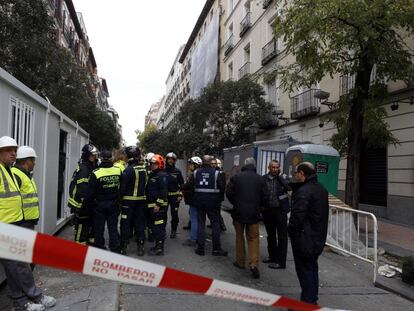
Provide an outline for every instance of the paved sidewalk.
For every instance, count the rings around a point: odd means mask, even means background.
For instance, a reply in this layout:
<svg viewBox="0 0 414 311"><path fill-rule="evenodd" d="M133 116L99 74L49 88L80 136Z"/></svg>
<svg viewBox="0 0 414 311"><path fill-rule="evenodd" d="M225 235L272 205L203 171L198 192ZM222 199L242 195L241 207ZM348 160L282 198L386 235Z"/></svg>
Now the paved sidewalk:
<svg viewBox="0 0 414 311"><path fill-rule="evenodd" d="M414 228L403 225L395 224L379 219L378 220L378 236L379 246L384 248L386 252L392 255L399 257L410 256L414 256Z"/></svg>

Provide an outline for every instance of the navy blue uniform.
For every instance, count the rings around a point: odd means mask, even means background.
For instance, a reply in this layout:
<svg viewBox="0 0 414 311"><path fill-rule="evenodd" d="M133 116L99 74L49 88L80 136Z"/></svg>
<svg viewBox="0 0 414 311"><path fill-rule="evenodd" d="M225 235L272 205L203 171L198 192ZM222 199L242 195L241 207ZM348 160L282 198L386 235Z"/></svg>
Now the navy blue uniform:
<svg viewBox="0 0 414 311"><path fill-rule="evenodd" d="M181 171L174 166L167 165L165 169L165 173L167 174L168 192L168 201L170 209L171 217L171 228L172 232L176 232L179 222L178 210L179 208L180 200L182 197L181 188L184 183L184 179L182 175Z"/></svg>
<svg viewBox="0 0 414 311"><path fill-rule="evenodd" d="M198 232L197 237L198 247L200 250L204 250L205 242L205 228L206 216L208 216L212 225L213 241L213 250L221 250L220 235L221 230L220 225L220 204L225 188L222 178L219 178L219 172L208 166L204 166L195 171L191 177L189 182L192 187L194 192L193 203L198 210Z"/></svg>
<svg viewBox="0 0 414 311"><path fill-rule="evenodd" d="M121 222L120 226L121 234L121 243L123 246L127 245L132 234L132 229L134 228L137 237L139 241L144 241L145 237L146 216L145 214L147 206L146 203L146 187L148 179L147 171L145 167L139 165L138 161L133 160L129 162L127 167L122 174L121 185Z"/></svg>
<svg viewBox="0 0 414 311"><path fill-rule="evenodd" d="M154 239L158 242L164 241L166 237L166 228L168 201L168 191L167 176L165 172L158 170L150 173L147 185L146 193L147 203L151 213L152 228ZM157 205L159 207L159 211L154 211L154 209Z"/></svg>
<svg viewBox="0 0 414 311"><path fill-rule="evenodd" d="M93 223L92 216L94 205L93 207L94 202L85 202L85 198L87 194L89 177L95 168L95 164L88 161L82 160L78 163L78 166L73 174L69 189L69 198L68 205L71 209L71 211L74 215L75 242L82 244L94 244L93 233Z"/></svg>
<svg viewBox="0 0 414 311"><path fill-rule="evenodd" d="M94 228L95 246L99 248L105 248L105 238L104 240L105 223L107 223L109 238L109 247L111 251L118 252L120 251L120 246L118 228L119 205L120 193L121 169L114 167L111 162L103 162L91 175L89 180L88 187L87 201L90 202L95 201L96 205L93 212Z"/></svg>

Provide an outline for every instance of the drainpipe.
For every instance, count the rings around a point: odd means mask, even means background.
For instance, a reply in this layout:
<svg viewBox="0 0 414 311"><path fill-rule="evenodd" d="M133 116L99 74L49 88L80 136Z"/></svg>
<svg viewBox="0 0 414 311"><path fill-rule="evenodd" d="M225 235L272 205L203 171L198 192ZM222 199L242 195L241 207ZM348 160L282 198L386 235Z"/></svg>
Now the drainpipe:
<svg viewBox="0 0 414 311"><path fill-rule="evenodd" d="M50 109L51 104L49 99L46 96L45 98L48 104L45 117L44 130L44 138L43 159L43 170L42 174L43 176L42 199L41 201L42 203L40 223L41 223L40 230L41 232L45 232L45 228L46 212L45 213L46 205L46 191L47 169L47 159L48 137L48 128Z"/></svg>

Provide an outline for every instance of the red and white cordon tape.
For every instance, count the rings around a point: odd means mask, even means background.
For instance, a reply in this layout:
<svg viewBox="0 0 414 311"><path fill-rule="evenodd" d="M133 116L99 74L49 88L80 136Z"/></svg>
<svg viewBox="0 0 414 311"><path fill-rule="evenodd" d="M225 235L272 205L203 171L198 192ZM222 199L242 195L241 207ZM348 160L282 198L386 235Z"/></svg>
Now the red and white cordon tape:
<svg viewBox="0 0 414 311"><path fill-rule="evenodd" d="M301 311L321 310L325 311L333 310L305 303L292 299L237 285L177 270L103 250L78 244L67 240L50 236L9 224L0 223L0 258L14 260L41 265L64 270L78 272L83 274L131 284L180 290L200 294L278 308L286 308Z"/></svg>

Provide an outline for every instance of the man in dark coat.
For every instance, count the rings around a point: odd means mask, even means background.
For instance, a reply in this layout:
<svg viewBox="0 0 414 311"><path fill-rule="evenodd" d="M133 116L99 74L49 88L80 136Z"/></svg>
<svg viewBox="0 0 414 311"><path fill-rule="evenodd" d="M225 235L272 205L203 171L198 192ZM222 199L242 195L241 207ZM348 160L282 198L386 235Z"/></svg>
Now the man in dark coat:
<svg viewBox="0 0 414 311"><path fill-rule="evenodd" d="M328 193L324 187L318 183L314 165L308 162L303 162L297 166L295 173L295 179L302 184L293 192L292 205L292 209L288 227L288 231L291 241L296 271L302 289L301 300L308 303L317 304L319 283L318 272L318 258L322 252L326 241L329 211Z"/></svg>
<svg viewBox="0 0 414 311"><path fill-rule="evenodd" d="M266 182L268 194L268 199L265 203L264 210L262 214L267 234L268 249L269 257L263 260L264 263L269 263L269 268L276 269L285 269L286 267L287 248L288 244L287 223L287 214L289 211L289 200L287 192L291 190L289 186L285 182L280 175L280 166L278 160L273 160L269 162L268 170L268 174L264 175L264 178Z"/></svg>
<svg viewBox="0 0 414 311"><path fill-rule="evenodd" d="M260 210L261 206L266 200L267 194L265 180L259 175L256 172L255 160L252 158L247 158L241 172L232 177L227 187L226 195L233 206L232 214L233 222L236 232L236 260L233 264L239 268L244 269L245 265L245 242L244 231L246 235L248 247L249 266L254 278L259 278L260 274L258 268L259 256L259 232Z"/></svg>

